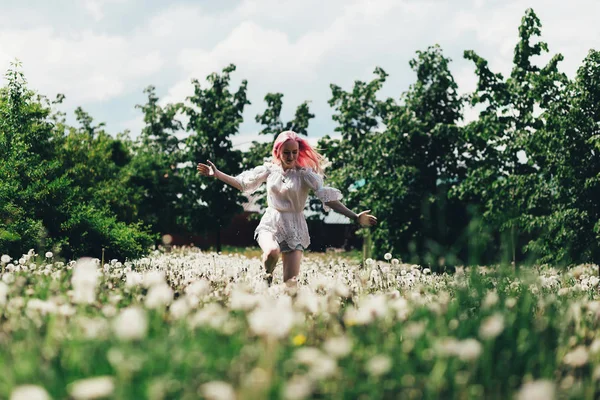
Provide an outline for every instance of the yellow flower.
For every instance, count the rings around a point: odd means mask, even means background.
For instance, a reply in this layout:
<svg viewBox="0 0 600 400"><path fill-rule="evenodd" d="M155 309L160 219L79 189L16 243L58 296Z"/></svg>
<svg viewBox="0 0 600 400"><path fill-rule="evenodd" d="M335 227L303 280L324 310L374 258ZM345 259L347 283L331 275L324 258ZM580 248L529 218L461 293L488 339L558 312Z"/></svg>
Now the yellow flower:
<svg viewBox="0 0 600 400"><path fill-rule="evenodd" d="M292 340L294 346L299 346L303 345L306 341L306 336L302 334L297 334Z"/></svg>

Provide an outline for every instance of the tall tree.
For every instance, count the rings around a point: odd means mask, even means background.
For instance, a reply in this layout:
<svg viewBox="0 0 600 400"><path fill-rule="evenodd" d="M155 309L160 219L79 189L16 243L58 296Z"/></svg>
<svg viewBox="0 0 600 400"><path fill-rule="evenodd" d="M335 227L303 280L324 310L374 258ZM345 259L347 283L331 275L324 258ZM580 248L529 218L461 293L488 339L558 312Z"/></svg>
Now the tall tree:
<svg viewBox="0 0 600 400"><path fill-rule="evenodd" d="M534 40L541 35L541 24L533 10L528 9L523 17L519 31L519 41L515 47L511 76L505 80L501 74L491 72L486 61L472 51L465 51L465 58L475 62L479 85L471 97L471 104L485 107L478 119L466 126L463 145L459 153L467 169L466 179L455 188L454 194L464 201L480 205L480 214L484 223L497 233L491 242L487 254L498 255L502 260L514 262L523 256L523 246L535 233L523 225L528 218L549 213L547 205L552 195L537 183L543 166L536 164L542 160L535 158L539 141L538 131L544 127L546 118L543 112L556 97L566 81L565 75L558 72L557 65L563 56L557 55L543 68L539 68L532 62L532 58L548 51L547 43Z"/></svg>
<svg viewBox="0 0 600 400"><path fill-rule="evenodd" d="M82 122L82 130L65 127L59 116L53 114L48 100L27 89L23 75L16 66L7 73L8 87L0 89L0 149L3 155L3 161L0 165L0 252L19 255L32 248L41 251L52 249L55 253L67 258L82 256L100 257L104 246L108 257L138 257L146 252L150 243L150 237L139 224L127 224L118 220L110 206L113 199L117 205L124 193L117 190L120 182L115 179L115 163L112 157L117 153L107 151L110 147L101 147L112 142L105 136L101 142L94 142L95 128L90 117L78 109L78 117ZM116 191L94 189L94 184L100 181ZM99 148L90 143L103 144Z"/></svg>
<svg viewBox="0 0 600 400"><path fill-rule="evenodd" d="M232 149L231 137L239 132L239 127L243 120L242 115L245 106L250 103L247 99L247 81L243 80L235 94L230 91L230 75L237 68L232 64L223 69L222 74L212 73L207 77L208 87L203 89L198 80L193 79L194 95L188 98L191 104L185 108L185 113L189 118L186 130L193 132L187 139L185 148L187 159L192 165L182 169L185 183L185 190L182 195L185 223L190 231L203 232L217 232L216 248L219 252L221 248L220 230L230 223L233 216L241 211L239 203L242 198L237 190L214 180L206 180L197 174L196 162L210 160L220 169L229 174L235 175L241 171L242 152Z"/></svg>
<svg viewBox="0 0 600 400"><path fill-rule="evenodd" d="M147 103L135 106L143 112L145 125L140 135L133 146L135 154L128 169L132 176L131 182L138 190L140 199L139 204L139 217L147 224L151 225L154 231L162 234L175 232L181 227L183 211L180 196L186 190L178 165L184 161L184 156L177 133L184 129L182 122L177 119L178 115L183 109L183 103L168 104L163 107L159 104L159 98L156 94L155 87L149 86L144 91L147 95Z"/></svg>

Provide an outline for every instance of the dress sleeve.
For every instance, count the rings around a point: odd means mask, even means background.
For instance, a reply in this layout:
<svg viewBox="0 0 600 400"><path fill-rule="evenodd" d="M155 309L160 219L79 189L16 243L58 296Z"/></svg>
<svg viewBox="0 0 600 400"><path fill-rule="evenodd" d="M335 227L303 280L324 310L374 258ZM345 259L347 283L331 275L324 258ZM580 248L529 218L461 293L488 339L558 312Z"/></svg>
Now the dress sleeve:
<svg viewBox="0 0 600 400"><path fill-rule="evenodd" d="M326 202L341 200L343 197L342 193L337 189L330 187L324 186L323 179L320 175L316 173L311 169L307 167L304 177L305 182L308 186L323 203L325 212L331 209L325 205Z"/></svg>
<svg viewBox="0 0 600 400"><path fill-rule="evenodd" d="M270 172L267 164L260 166L254 168L254 169L245 171L235 177L235 180L240 184L242 188L242 192L246 194L250 194L259 188L261 184L265 182Z"/></svg>

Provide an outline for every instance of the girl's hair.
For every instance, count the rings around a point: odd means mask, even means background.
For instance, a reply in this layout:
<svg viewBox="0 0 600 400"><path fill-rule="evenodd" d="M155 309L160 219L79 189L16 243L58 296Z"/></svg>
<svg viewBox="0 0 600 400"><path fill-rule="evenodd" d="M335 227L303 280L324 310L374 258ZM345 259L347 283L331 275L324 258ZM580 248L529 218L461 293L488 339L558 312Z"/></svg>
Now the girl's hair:
<svg viewBox="0 0 600 400"><path fill-rule="evenodd" d="M302 167L309 167L322 176L324 174L323 170L326 162L325 157L320 154L310 145L308 141L293 131L289 130L280 133L277 137L273 145L272 154L274 162L279 165L281 164L280 156L281 154L281 148L284 143L289 140L293 140L297 142L299 147L297 162L298 165Z"/></svg>

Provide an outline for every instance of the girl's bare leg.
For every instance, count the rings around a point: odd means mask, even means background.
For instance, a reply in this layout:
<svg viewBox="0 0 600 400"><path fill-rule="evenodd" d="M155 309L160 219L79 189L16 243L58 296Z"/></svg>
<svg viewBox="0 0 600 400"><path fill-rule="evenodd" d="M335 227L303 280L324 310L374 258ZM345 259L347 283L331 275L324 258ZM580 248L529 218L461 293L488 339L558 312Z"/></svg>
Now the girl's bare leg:
<svg viewBox="0 0 600 400"><path fill-rule="evenodd" d="M284 282L286 282L291 279L297 277L299 273L301 260L303 255L301 250L292 250L294 251L282 253Z"/></svg>
<svg viewBox="0 0 600 400"><path fill-rule="evenodd" d="M270 276L267 277L267 281L270 285L272 281L272 274L275 268L279 258L280 253L280 249L278 244L275 240L273 234L268 232L261 232L258 236L257 240L260 247L263 253L262 259L265 270Z"/></svg>

